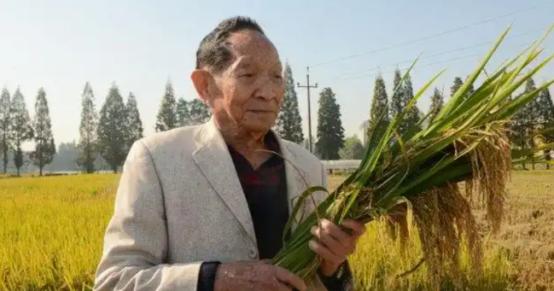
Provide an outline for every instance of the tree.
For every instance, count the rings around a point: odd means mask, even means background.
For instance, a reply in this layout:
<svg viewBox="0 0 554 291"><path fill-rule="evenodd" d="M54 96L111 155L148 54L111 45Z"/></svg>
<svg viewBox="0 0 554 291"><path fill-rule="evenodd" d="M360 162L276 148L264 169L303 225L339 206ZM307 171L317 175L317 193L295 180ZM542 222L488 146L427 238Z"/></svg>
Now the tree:
<svg viewBox="0 0 554 291"><path fill-rule="evenodd" d="M378 76L375 81L373 98L371 106L370 115L367 132L367 140L369 144L372 140L372 137L379 136L383 133L390 122L388 112L388 100L384 81L382 77Z"/></svg>
<svg viewBox="0 0 554 291"><path fill-rule="evenodd" d="M431 98L431 105L429 111L429 120L432 121L438 114L442 108L444 104L444 98L440 91L436 88L435 88L433 94Z"/></svg>
<svg viewBox="0 0 554 291"><path fill-rule="evenodd" d="M302 120L299 113L297 95L295 89L295 85L290 66L286 64L284 73L285 83L285 92L281 109L278 116L276 124L277 130L280 136L285 139L300 144L303 142L304 138L302 130Z"/></svg>
<svg viewBox="0 0 554 291"><path fill-rule="evenodd" d="M10 127L9 131L10 135L9 139L12 141L14 152L14 163L16 167L18 177L20 174L20 170L23 165L24 159L23 152L21 147L23 142L33 138L33 131L29 114L26 108L24 97L19 88L15 91L10 108Z"/></svg>
<svg viewBox="0 0 554 291"><path fill-rule="evenodd" d="M143 137L143 128L142 123L138 109L137 104L136 98L132 92L130 92L127 100L126 109L126 127L127 131L126 138L126 153L130 149L133 143L137 140Z"/></svg>
<svg viewBox="0 0 554 291"><path fill-rule="evenodd" d="M116 85L114 84L111 88L104 104L100 112L100 118L97 131L99 152L104 159L110 166L110 167L115 174L118 168L123 162L126 156L126 134L127 130L126 125L126 109L122 98Z"/></svg>
<svg viewBox="0 0 554 291"><path fill-rule="evenodd" d="M189 103L190 113L190 123L191 125L195 125L203 123L209 120L211 113L209 109L202 101L198 99L194 99Z"/></svg>
<svg viewBox="0 0 554 291"><path fill-rule="evenodd" d="M528 124L527 114L528 110L527 106L523 106L512 118L510 124L510 130L509 135L512 142L514 146L513 150L519 151L523 153L527 150L527 142L529 135L527 128ZM521 164L523 169L526 169L526 164L525 159L521 159Z"/></svg>
<svg viewBox="0 0 554 291"><path fill-rule="evenodd" d="M340 158L338 153L344 142L344 131L341 120L340 107L336 102L335 95L331 89L332 88L324 88L320 94L318 116L316 151L321 159L330 160L334 160Z"/></svg>
<svg viewBox="0 0 554 291"><path fill-rule="evenodd" d="M537 101L537 97L528 103L516 113L512 119L511 126L511 134L510 134L512 141L522 153L527 153L527 157L531 159L532 168L534 169L534 139L536 127L536 118L537 114L536 109L538 108ZM530 92L536 89L535 82L531 79L527 80L523 94ZM526 168L525 158L522 161L522 166L525 170Z"/></svg>
<svg viewBox="0 0 554 291"><path fill-rule="evenodd" d="M3 160L3 174L7 174L8 154L10 142L9 138L10 118L10 95L7 89L4 87L0 96L0 150L2 154Z"/></svg>
<svg viewBox="0 0 554 291"><path fill-rule="evenodd" d="M364 155L364 148L360 140L357 136L353 136L345 139L343 147L341 148L339 152L339 156L343 159L362 159Z"/></svg>
<svg viewBox="0 0 554 291"><path fill-rule="evenodd" d="M453 85L451 87L451 96L453 96L463 84L463 80L459 77L458 76L454 78Z"/></svg>
<svg viewBox="0 0 554 291"><path fill-rule="evenodd" d="M53 159L56 152L52 130L51 122L48 105L45 92L43 88L40 88L35 103L35 114L33 124L35 146L35 150L30 154L30 158L39 169L39 175L42 176L44 166L52 162Z"/></svg>
<svg viewBox="0 0 554 291"><path fill-rule="evenodd" d="M402 120L399 125L399 131L403 136L407 134L410 136L414 134L421 129L419 125L420 117L420 113L415 103L405 114ZM410 101L414 98L413 88L410 75L408 74L405 78L402 87L402 93L404 104L406 107Z"/></svg>
<svg viewBox="0 0 554 291"><path fill-rule="evenodd" d="M451 96L453 96L463 84L463 80L459 77L455 77L455 78L451 87ZM468 89L468 91L466 97L472 94L474 91L473 85L469 85L471 86Z"/></svg>
<svg viewBox="0 0 554 291"><path fill-rule="evenodd" d="M160 107L157 115L157 119L155 128L157 132L169 130L177 127L176 107L176 103L174 95L174 91L171 82L168 81L166 85L165 93L162 99Z"/></svg>
<svg viewBox="0 0 554 291"><path fill-rule="evenodd" d="M527 139L527 143L528 147L531 151L529 155L531 159L531 163L533 171L535 168L535 153L536 143L535 139L538 134L539 116L539 112L541 105L538 98L534 98L532 101L527 104L526 112L528 115L526 118L526 125L528 134ZM536 90L536 86L534 81L531 77L526 83L524 94Z"/></svg>
<svg viewBox="0 0 554 291"><path fill-rule="evenodd" d="M78 145L79 153L76 163L87 173L93 173L95 170L95 162L97 154L97 146L98 138L97 134L98 116L95 108L93 91L88 81L85 85L82 95L82 108L80 126L79 133L80 131L80 140Z"/></svg>
<svg viewBox="0 0 554 291"><path fill-rule="evenodd" d="M402 79L400 70L396 69L394 75L393 88L393 92L391 97L390 108L390 116L393 118L398 114L403 111L406 105L403 92L403 87L401 83ZM384 82L383 85L384 87Z"/></svg>
<svg viewBox="0 0 554 291"><path fill-rule="evenodd" d="M182 127L183 126L187 126L191 124L191 118L189 106L189 103L181 97L178 101L177 104L176 109L176 113L178 126Z"/></svg>
<svg viewBox="0 0 554 291"><path fill-rule="evenodd" d="M536 123L541 131L544 132L543 135L544 142L549 143L554 143L554 106L553 101L548 88L544 88L539 94L536 100ZM551 154L551 150L548 148L544 150L544 157L546 161L546 168L550 169Z"/></svg>

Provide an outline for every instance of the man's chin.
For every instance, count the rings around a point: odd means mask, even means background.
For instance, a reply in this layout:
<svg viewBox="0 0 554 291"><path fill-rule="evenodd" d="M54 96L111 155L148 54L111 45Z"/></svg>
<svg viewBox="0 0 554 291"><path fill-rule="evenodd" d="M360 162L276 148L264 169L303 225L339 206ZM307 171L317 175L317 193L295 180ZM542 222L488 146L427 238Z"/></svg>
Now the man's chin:
<svg viewBox="0 0 554 291"><path fill-rule="evenodd" d="M258 122L250 122L246 124L243 124L243 127L247 130L252 132L267 133L271 128L274 124L274 122L260 121Z"/></svg>

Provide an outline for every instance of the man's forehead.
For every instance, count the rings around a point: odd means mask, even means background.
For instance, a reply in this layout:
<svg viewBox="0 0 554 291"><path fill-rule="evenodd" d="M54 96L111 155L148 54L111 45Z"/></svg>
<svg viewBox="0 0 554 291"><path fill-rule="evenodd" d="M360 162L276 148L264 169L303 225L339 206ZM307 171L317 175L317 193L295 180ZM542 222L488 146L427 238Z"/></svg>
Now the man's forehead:
<svg viewBox="0 0 554 291"><path fill-rule="evenodd" d="M231 68L240 69L256 66L262 61L265 65L276 66L282 66L276 49L270 41L264 35L254 31L240 31L232 34L228 39L228 44L233 53L235 59Z"/></svg>
<svg viewBox="0 0 554 291"><path fill-rule="evenodd" d="M241 31L232 32L229 36L227 40L232 44L237 47L244 47L252 45L267 45L272 46L271 41L263 34L257 31L246 29Z"/></svg>
<svg viewBox="0 0 554 291"><path fill-rule="evenodd" d="M252 67L256 65L256 63L260 61L260 59L258 56L246 55L238 55L235 61L235 65L233 65L237 68L247 68ZM277 58L271 59L264 58L263 61L271 65L281 65L281 61Z"/></svg>
<svg viewBox="0 0 554 291"><path fill-rule="evenodd" d="M227 41L228 44L233 50L237 56L244 55L246 56L259 54L262 53L264 54L273 53L277 54L277 50L269 39L264 35L258 32L249 30L245 30L243 31L235 32L230 35Z"/></svg>

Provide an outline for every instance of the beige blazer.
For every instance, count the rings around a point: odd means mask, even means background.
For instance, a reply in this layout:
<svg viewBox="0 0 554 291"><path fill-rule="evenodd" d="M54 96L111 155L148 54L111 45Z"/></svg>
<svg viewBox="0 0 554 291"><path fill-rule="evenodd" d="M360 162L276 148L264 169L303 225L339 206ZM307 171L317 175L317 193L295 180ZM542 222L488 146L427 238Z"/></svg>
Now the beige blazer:
<svg viewBox="0 0 554 291"><path fill-rule="evenodd" d="M227 147L215 123L211 120L203 125L178 128L150 136L134 142L125 161L116 196L114 213L106 230L102 257L96 272L94 290L175 290L196 291L199 269L203 261L218 260L224 262L243 260L254 260L259 258L253 224L243 191ZM299 145L277 138L284 158L289 201L293 201L309 185L326 185L326 174L322 163L314 156ZM310 285L310 290L326 290L317 277ZM313 202L306 202L303 207L304 215L313 211ZM317 193L316 200L321 201L326 194Z"/></svg>

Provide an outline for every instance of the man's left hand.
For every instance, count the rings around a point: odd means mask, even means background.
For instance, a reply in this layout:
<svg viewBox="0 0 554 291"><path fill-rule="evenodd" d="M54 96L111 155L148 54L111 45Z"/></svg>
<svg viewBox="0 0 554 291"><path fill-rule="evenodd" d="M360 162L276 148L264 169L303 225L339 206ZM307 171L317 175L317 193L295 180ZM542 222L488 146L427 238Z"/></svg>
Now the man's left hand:
<svg viewBox="0 0 554 291"><path fill-rule="evenodd" d="M320 266L320 272L326 276L330 276L334 274L338 268L347 258L347 256L354 252L358 238L365 232L365 227L363 223L349 219L345 219L341 225L341 227L326 219L321 219L319 225L312 227L311 232L315 238L309 242L309 247L318 255L323 259Z"/></svg>

